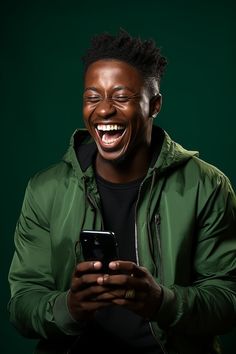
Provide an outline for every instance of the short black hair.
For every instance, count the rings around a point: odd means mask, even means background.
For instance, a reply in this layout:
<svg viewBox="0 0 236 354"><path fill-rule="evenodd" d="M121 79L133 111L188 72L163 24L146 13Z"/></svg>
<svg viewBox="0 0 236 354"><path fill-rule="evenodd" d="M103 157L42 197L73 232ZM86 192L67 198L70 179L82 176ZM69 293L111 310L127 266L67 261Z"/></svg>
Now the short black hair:
<svg viewBox="0 0 236 354"><path fill-rule="evenodd" d="M84 74L91 63L104 59L115 59L123 61L135 67L152 87L153 78L160 86L160 80L163 75L167 63L167 59L161 55L161 49L157 47L154 39L142 40L138 37L132 37L125 29L120 29L117 35L112 35L106 32L92 37L91 42L91 46L87 49L86 53L82 58L84 66Z"/></svg>

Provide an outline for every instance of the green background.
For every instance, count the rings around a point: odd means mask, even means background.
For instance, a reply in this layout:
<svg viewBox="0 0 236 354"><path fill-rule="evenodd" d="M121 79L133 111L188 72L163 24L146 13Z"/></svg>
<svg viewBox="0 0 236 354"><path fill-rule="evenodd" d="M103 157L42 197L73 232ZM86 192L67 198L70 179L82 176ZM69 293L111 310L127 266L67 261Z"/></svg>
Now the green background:
<svg viewBox="0 0 236 354"><path fill-rule="evenodd" d="M1 207L1 331L0 352L4 354L20 353L24 354L31 353L36 342L21 337L9 323L6 305L9 298L7 275L13 251L13 235L16 221L19 215L26 184L30 176L39 170L59 160L67 148L70 136L76 127L83 127L81 115L82 69L80 59L88 45L91 36L102 31L116 32L121 27L143 38L153 37L161 47L163 54L167 56L169 63L165 77L162 83L163 107L157 121L172 137L187 148L200 151L200 157L217 166L230 178L235 188L236 181L235 153L236 149L235 132L236 124L235 120L236 44L235 36L236 24L235 14L236 2L232 0L218 1L160 1L156 0L84 1L1 1L0 16L1 39L0 43L1 57L0 73L1 81ZM226 353L235 353L235 330L222 337Z"/></svg>

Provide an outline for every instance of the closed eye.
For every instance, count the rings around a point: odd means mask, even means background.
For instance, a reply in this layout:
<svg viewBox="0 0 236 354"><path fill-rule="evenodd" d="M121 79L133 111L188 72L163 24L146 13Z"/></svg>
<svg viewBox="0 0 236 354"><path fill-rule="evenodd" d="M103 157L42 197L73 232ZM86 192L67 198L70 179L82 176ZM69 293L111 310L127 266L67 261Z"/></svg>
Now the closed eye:
<svg viewBox="0 0 236 354"><path fill-rule="evenodd" d="M127 102L133 100L138 100L140 99L140 95L136 94L132 95L117 95L112 97L113 102L114 101L121 102Z"/></svg>
<svg viewBox="0 0 236 354"><path fill-rule="evenodd" d="M114 101L121 102L125 102L129 101L130 97L129 96L125 96L121 95L123 96L113 96L112 99Z"/></svg>
<svg viewBox="0 0 236 354"><path fill-rule="evenodd" d="M103 99L99 96L86 96L85 98L84 96L84 101L87 102L96 103L101 101Z"/></svg>

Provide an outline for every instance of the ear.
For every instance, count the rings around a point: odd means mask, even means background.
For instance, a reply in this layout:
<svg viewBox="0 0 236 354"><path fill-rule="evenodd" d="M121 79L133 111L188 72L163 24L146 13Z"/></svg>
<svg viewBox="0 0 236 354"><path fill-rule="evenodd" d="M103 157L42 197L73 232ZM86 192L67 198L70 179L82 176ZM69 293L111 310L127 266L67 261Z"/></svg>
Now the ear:
<svg viewBox="0 0 236 354"><path fill-rule="evenodd" d="M155 118L157 116L161 109L162 103L162 95L159 93L157 94L153 97L151 98L150 103L150 110L149 115L151 118Z"/></svg>

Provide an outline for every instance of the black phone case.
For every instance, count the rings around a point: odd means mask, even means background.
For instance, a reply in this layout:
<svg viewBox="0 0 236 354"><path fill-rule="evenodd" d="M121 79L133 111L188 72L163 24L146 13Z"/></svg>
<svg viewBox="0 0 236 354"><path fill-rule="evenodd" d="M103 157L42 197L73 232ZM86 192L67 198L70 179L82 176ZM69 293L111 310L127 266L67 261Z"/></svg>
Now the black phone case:
<svg viewBox="0 0 236 354"><path fill-rule="evenodd" d="M102 271L109 272L108 264L112 261L118 259L118 245L116 237L113 231L102 231L86 230L82 230L80 234L80 242L83 256L84 260L89 261L91 260L96 261L101 261L103 265Z"/></svg>

